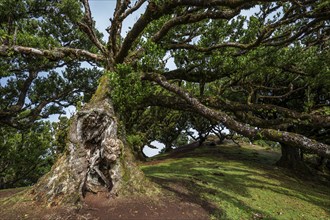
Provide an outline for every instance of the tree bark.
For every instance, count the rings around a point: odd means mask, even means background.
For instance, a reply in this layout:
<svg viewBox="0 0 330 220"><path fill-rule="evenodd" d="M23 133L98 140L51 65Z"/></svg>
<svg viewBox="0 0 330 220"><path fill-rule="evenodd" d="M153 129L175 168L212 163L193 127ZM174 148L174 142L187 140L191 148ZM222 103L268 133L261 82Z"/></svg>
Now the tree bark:
<svg viewBox="0 0 330 220"><path fill-rule="evenodd" d="M167 153L171 152L173 150L172 145L172 143L168 143L170 144L165 144L164 152Z"/></svg>
<svg viewBox="0 0 330 220"><path fill-rule="evenodd" d="M220 110L215 110L202 104L200 101L184 90L170 83L162 76L158 74L149 74L151 73L143 75L142 79L156 82L158 84L164 88L176 94L184 100L193 108L195 112L209 119L210 120L214 120L220 122L229 129L235 131L243 136L255 139L260 137L277 142L285 144L291 147L302 149L307 152L313 153L326 158L330 158L330 146L328 145L309 138L301 134L272 129L270 128L260 128L258 129L255 127L237 120L233 117L226 113Z"/></svg>
<svg viewBox="0 0 330 220"><path fill-rule="evenodd" d="M130 148L125 146L125 141L121 140L117 133L118 122L107 93L109 87L107 78L103 77L97 90L90 103L86 105L83 109L76 114L72 121L69 132L67 147L65 154L59 158L49 173L39 180L32 190L35 199L47 202L52 205L65 204L74 204L82 200L87 192L97 193L100 192L109 192L111 197L129 195L136 193L140 193L147 194L152 193L157 188L146 179L144 175L135 164L135 160Z"/></svg>
<svg viewBox="0 0 330 220"><path fill-rule="evenodd" d="M303 171L307 171L309 170L306 164L304 163L302 155L304 153L300 150L302 149L291 147L285 144L281 144L281 152L282 154L280 159L276 163L276 165L282 167L295 170Z"/></svg>
<svg viewBox="0 0 330 220"><path fill-rule="evenodd" d="M330 163L329 159L322 157L318 157L316 161L317 161L317 166L316 168L320 171L324 173L328 170L330 170Z"/></svg>

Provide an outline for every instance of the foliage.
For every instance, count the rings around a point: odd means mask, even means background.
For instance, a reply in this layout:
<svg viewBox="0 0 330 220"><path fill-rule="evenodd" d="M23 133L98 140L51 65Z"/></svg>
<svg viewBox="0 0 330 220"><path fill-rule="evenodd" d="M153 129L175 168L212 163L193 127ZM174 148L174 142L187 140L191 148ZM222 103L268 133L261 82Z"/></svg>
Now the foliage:
<svg viewBox="0 0 330 220"><path fill-rule="evenodd" d="M143 150L144 146L146 143L145 138L143 134L129 134L131 135L127 135L126 139L129 145L133 149L133 153L135 154L138 159L142 160L146 159L144 157Z"/></svg>
<svg viewBox="0 0 330 220"><path fill-rule="evenodd" d="M134 110L138 109L143 102L146 97L152 92L152 88L150 87L150 83L141 81L139 73L134 72L132 68L129 66L121 64L116 67L117 72L109 72L108 75L110 79L111 97L115 108L121 116L121 119L129 123L129 118L134 117Z"/></svg>
<svg viewBox="0 0 330 220"><path fill-rule="evenodd" d="M182 132L178 135L178 136L176 140L174 141L173 145L177 148L188 144L189 142L189 137L186 133Z"/></svg>
<svg viewBox="0 0 330 220"><path fill-rule="evenodd" d="M156 108L150 108L146 110L140 119L141 119L140 123L136 125L135 129L144 133L147 140L145 144L151 142L155 140L165 145L165 151L169 151L174 147L176 147L187 142L187 136L182 132L186 129L187 123L187 119L184 113L167 109L165 109L154 107Z"/></svg>
<svg viewBox="0 0 330 220"><path fill-rule="evenodd" d="M0 64L1 82L0 125L29 131L39 119L63 112L64 108L73 105L81 106L88 101L99 83L98 94L100 98L85 107L93 111L103 106L109 95L133 145L138 145L158 140L171 149L174 143L184 141L182 131L197 128L201 141L211 129L209 125L220 124L251 139L264 139L302 149L330 158L329 144L330 120L327 112L330 101L329 34L329 2L323 0L299 1L206 1L156 0L118 1L107 31L110 35L107 42L103 42L102 35L96 29L88 1L65 0L61 1L4 0L0 4ZM125 36L121 35L123 25L128 17L139 10L143 10ZM102 73L98 68L84 69L80 63L85 61L105 69ZM58 151L63 150L64 135L59 133ZM8 137L17 137L15 130L7 130ZM167 69L168 60L174 60L173 70ZM244 10L253 10L254 14L244 16ZM96 82L102 74L107 76ZM193 112L192 118L185 112ZM18 143L24 139L13 139Z"/></svg>
<svg viewBox="0 0 330 220"><path fill-rule="evenodd" d="M48 122L37 122L30 128L26 130L18 130L8 127L1 127L0 130L2 140L0 144L1 153L0 188L11 188L32 185L43 175L50 170L50 169L58 155L64 151L66 133L68 124L68 120L62 116L60 122L53 122L52 124Z"/></svg>
<svg viewBox="0 0 330 220"><path fill-rule="evenodd" d="M144 146L155 140L165 144L169 150L173 145L183 144L187 142L185 135L181 133L185 128L187 117L184 116L184 113L167 109L162 109L158 107L147 106L149 102L150 97L160 96L168 93L161 88L153 85L149 82L140 80L140 74L134 72L130 66L124 65L117 65L116 72L107 73L110 79L111 97L115 108L121 120L125 124L127 135L127 139L131 146L137 147L138 151Z"/></svg>
<svg viewBox="0 0 330 220"><path fill-rule="evenodd" d="M97 80L101 74L101 70L94 68L82 68L79 60L68 59L56 60L56 52L53 58L47 59L43 57L31 57L23 55L16 55L13 50L9 55L0 60L0 78L1 82L0 91L0 95L3 101L0 105L0 123L15 127L28 127L36 120L42 118L48 118L50 115L63 113L63 109L71 105L75 105L79 102L87 102L95 90L97 85ZM72 0L60 1L10 1L5 0L0 5L0 41L2 45L11 46L17 45L50 50L54 48L65 47L78 47L95 51L95 47L82 32L77 29L77 24L78 20L82 19L81 5L76 1ZM68 16L63 16L63 14L68 14Z"/></svg>
<svg viewBox="0 0 330 220"><path fill-rule="evenodd" d="M200 144L202 144L206 139L212 130L213 126L214 126L211 121L199 115L193 114L188 114L188 119L187 121L188 125L186 131L187 134L195 141L199 141ZM197 137L193 135L195 131L197 133Z"/></svg>
<svg viewBox="0 0 330 220"><path fill-rule="evenodd" d="M2 165L0 181L1 188L24 186L33 184L44 174L49 171L56 158L65 150L66 140L68 129L68 119L62 116L59 122L43 122L39 119L47 119L52 115L65 113L65 109L70 106L77 106L88 102L95 90L102 71L96 68L83 68L81 61L70 59L56 60L56 54L50 60L40 56L34 57L22 55L16 55L13 50L9 55L0 60L0 94L1 98L0 109L0 122L1 136L5 138L1 144L1 161ZM88 39L85 34L77 29L77 21L83 19L80 3L72 0L58 1L4 1L0 2L0 44L8 46L24 46L50 50L61 47L78 47L95 51L95 47ZM64 12L70 16L63 16Z"/></svg>
<svg viewBox="0 0 330 220"><path fill-rule="evenodd" d="M59 121L55 122L52 122L52 128L53 138L51 152L52 150L51 154L54 156L52 157L57 157L65 151L67 144L67 138L69 129L70 121L71 120L64 116L60 117L59 116Z"/></svg>
<svg viewBox="0 0 330 220"><path fill-rule="evenodd" d="M279 144L275 142L264 140L257 140L252 142L254 143L252 144L260 145L258 146L266 147L275 148L280 147L280 144Z"/></svg>

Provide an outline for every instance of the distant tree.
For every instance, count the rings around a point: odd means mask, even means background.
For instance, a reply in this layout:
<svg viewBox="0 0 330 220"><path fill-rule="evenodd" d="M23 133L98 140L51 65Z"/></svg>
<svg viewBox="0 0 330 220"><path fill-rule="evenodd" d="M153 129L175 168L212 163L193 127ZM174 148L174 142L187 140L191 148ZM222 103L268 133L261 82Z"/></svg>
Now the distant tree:
<svg viewBox="0 0 330 220"><path fill-rule="evenodd" d="M61 155L66 149L67 138L70 121L70 119L64 116L60 116L62 117L59 117L59 121L51 123L52 127L53 139L54 139L51 153L56 157Z"/></svg>
<svg viewBox="0 0 330 220"><path fill-rule="evenodd" d="M145 141L144 145L150 146L150 142L157 141L166 145L162 152L169 152L180 143L184 144L185 137L183 132L187 127L187 118L184 112L156 107L152 107L154 108L149 108L141 114L133 129L127 129L133 134L137 132L141 133L142 131Z"/></svg>
<svg viewBox="0 0 330 220"><path fill-rule="evenodd" d="M234 142L235 140L233 138L233 133L231 132L228 133L230 134L227 134L224 132L226 128L221 124L213 124L212 129L212 133L216 135L218 137L220 145L226 138L230 137Z"/></svg>
<svg viewBox="0 0 330 220"><path fill-rule="evenodd" d="M176 140L175 139L174 144L175 148L178 148L188 144L189 142L189 137L185 132L181 132L178 136Z"/></svg>
<svg viewBox="0 0 330 220"><path fill-rule="evenodd" d="M212 130L212 126L213 128L211 121L199 115L193 114L189 114L188 119L188 125L186 131L186 132L194 141L198 141L199 145L202 145L206 140L208 136ZM196 135L197 133L197 137Z"/></svg>
<svg viewBox="0 0 330 220"><path fill-rule="evenodd" d="M182 116L182 113L178 112L173 112L173 111L168 114L168 113L162 117L162 121L157 125L159 126L157 135L156 136L156 140L157 140L165 145L165 147L164 152L168 152L172 150L176 141L178 140L178 138L182 136L182 131L186 128L187 124L186 122L186 118Z"/></svg>
<svg viewBox="0 0 330 220"><path fill-rule="evenodd" d="M1 140L0 145L1 152L0 159L0 189L32 185L44 174L49 171L54 161L54 155L52 151L54 140L50 123L46 122L35 123L30 129L18 131L17 130L7 126L2 126L0 129Z"/></svg>

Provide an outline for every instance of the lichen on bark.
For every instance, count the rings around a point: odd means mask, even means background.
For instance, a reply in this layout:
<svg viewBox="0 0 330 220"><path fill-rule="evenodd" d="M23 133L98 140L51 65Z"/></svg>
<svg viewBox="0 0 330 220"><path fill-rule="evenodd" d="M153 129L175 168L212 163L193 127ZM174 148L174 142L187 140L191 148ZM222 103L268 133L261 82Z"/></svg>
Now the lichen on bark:
<svg viewBox="0 0 330 220"><path fill-rule="evenodd" d="M76 114L73 119L70 128L68 137L67 150L63 156L57 161L50 172L46 175L33 187L32 192L37 200L41 200L53 205L68 203L74 204L82 200L87 192L97 193L100 192L109 192L110 197L132 195L132 193L142 194L150 194L154 191L158 192L157 188L147 180L142 172L135 163L135 160L129 147L125 147L123 141L117 136L117 127L118 123L111 103L107 96L106 81L104 78L98 89L97 97L94 96L89 104L85 105L83 109Z"/></svg>

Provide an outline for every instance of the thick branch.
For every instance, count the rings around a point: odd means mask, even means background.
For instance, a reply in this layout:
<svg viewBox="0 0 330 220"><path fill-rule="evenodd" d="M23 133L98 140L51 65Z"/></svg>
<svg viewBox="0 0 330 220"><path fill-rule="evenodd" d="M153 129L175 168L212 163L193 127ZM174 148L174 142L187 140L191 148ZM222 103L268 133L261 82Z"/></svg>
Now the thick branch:
<svg viewBox="0 0 330 220"><path fill-rule="evenodd" d="M178 95L179 96L192 106L193 109L200 114L209 119L218 121L224 124L228 128L237 132L247 137L252 138L258 138L265 137L270 140L283 143L293 147L301 148L305 150L319 155L325 157L330 158L330 146L316 141L299 134L288 132L279 131L272 129L257 129L246 124L236 121L232 117L221 111L217 111L209 108L204 105L198 100L180 88L168 82L165 78L160 75L152 74L148 74L143 77L146 79L155 82L164 88Z"/></svg>
<svg viewBox="0 0 330 220"><path fill-rule="evenodd" d="M173 27L184 24L193 23L204 20L205 19L229 19L237 15L240 11L239 9L234 9L236 10L224 10L213 12L215 11L208 10L204 13L200 13L188 14L173 18L164 24L160 30L152 37L152 41L157 42L161 40Z"/></svg>
<svg viewBox="0 0 330 220"><path fill-rule="evenodd" d="M238 120L243 123L247 123L253 126L260 128L270 128L278 130L282 130L286 131L288 127L292 125L293 124L293 120L291 119L286 119L282 118L278 119L265 119L258 117L255 115L248 113L236 111L234 113L236 117L236 120Z"/></svg>
<svg viewBox="0 0 330 220"><path fill-rule="evenodd" d="M112 56L117 56L119 44L119 40L121 39L121 34L122 24L125 19L131 14L140 8L146 1L147 0L140 0L135 3L134 6L130 6L131 2L128 0L124 0L126 1L117 1L116 7L113 18L111 20L110 18L111 24L111 25L107 30L109 34L108 49L112 54Z"/></svg>
<svg viewBox="0 0 330 220"><path fill-rule="evenodd" d="M81 22L78 23L79 26L81 30L85 32L89 37L89 38L100 51L104 54L106 54L106 50L105 46L101 43L96 34L94 30L93 20L91 14L89 3L89 1L87 0L83 0L83 4L85 9L85 18L84 16L85 23Z"/></svg>
<svg viewBox="0 0 330 220"><path fill-rule="evenodd" d="M120 19L122 21L128 16L140 8L146 1L147 0L140 0L136 2L135 5L128 9L123 13L121 14Z"/></svg>
<svg viewBox="0 0 330 220"><path fill-rule="evenodd" d="M116 63L122 63L128 54L128 53L132 46L135 41L143 31L152 21L156 20L162 16L170 13L175 8L179 6L201 6L205 7L218 6L224 6L235 9L240 8L246 8L250 7L255 3L254 1L247 3L244 1L222 1L224 0L216 1L191 1L174 0L162 5L156 5L156 3L152 2L149 3L145 12L137 21L129 32L124 40L122 45L115 59ZM215 15L215 14L223 16L224 10L220 13L218 9L217 12L211 13L208 15L212 14ZM208 17L204 15L206 19Z"/></svg>
<svg viewBox="0 0 330 220"><path fill-rule="evenodd" d="M223 6L225 6L231 8L236 8L242 5L247 4L247 2L251 4L255 4L256 1L237 0L211 0L213 1L207 0L179 0L181 1L177 1L177 5L186 6L208 7ZM265 2L269 2L270 1L264 0Z"/></svg>
<svg viewBox="0 0 330 220"><path fill-rule="evenodd" d="M304 121L307 121L307 123L316 127L330 127L330 116L326 116L299 112L286 108L275 105L269 104L257 104L251 103L248 105L237 102L221 99L209 99L205 101L207 105L217 109L236 111L252 112L258 114L263 111L277 112L285 117L296 120L296 124L304 124Z"/></svg>
<svg viewBox="0 0 330 220"><path fill-rule="evenodd" d="M173 96L156 95L154 96L150 96L143 100L142 103L141 108L144 109L149 106L158 106L170 109L172 109L184 111L190 111L192 110L190 105L188 103L181 99L177 97Z"/></svg>
<svg viewBox="0 0 330 220"><path fill-rule="evenodd" d="M119 41L121 37L120 34L122 27L122 21L124 21L120 19L121 16L125 11L130 3L130 1L124 0L125 1L120 0L118 2L117 0L116 6L113 17L114 18L110 19L111 23L111 25L107 30L109 34L108 43L108 49L110 53L111 51L112 56L116 56L118 49L119 44L118 40Z"/></svg>
<svg viewBox="0 0 330 220"><path fill-rule="evenodd" d="M219 72L211 71L203 72L205 71L199 71L195 70L195 67L199 67L196 65L189 69L190 70L181 69L181 68L169 71L164 73L163 76L168 80L184 80L190 82L201 82L201 80L206 83L215 81L216 80L224 76L224 74L219 74ZM225 76L230 75L230 73L226 73Z"/></svg>
<svg viewBox="0 0 330 220"><path fill-rule="evenodd" d="M37 77L38 73L39 72L33 71L29 71L29 74L27 78L24 82L21 88L20 89L20 93L18 97L18 100L15 105L12 106L9 111L14 111L16 112L21 110L24 105L27 93L34 79Z"/></svg>
<svg viewBox="0 0 330 220"><path fill-rule="evenodd" d="M136 22L125 38L119 51L115 59L116 63L122 63L128 54L128 53L132 46L135 41L143 31L149 24L150 22L159 18L165 14L166 13L170 11L171 7L167 6L159 7L156 6L155 3L150 2L147 7L147 8L145 12Z"/></svg>
<svg viewBox="0 0 330 220"><path fill-rule="evenodd" d="M20 46L13 46L1 45L0 48L0 56L5 56L9 57L10 56L12 52L20 54L44 57L50 60L60 60L64 58L69 57L73 59L84 60L90 60L98 62L100 61L104 61L105 60L104 56L103 56L96 54L91 53L85 50L78 49L72 48L55 48L51 50L40 49L28 47Z"/></svg>
<svg viewBox="0 0 330 220"><path fill-rule="evenodd" d="M225 42L221 43L211 46L207 47L203 47L193 44L189 44L185 42L168 44L167 47L169 49L183 49L194 50L200 52L208 52L219 49L229 47L241 49L243 50L242 53L246 50L253 48L259 45L276 46L285 45L303 37L313 33L324 27L324 20L326 20L325 16L310 15L311 12L307 11L306 13L295 13L301 6L294 6L286 12L281 19L274 23L271 23L262 28L259 35L257 36L255 40L249 43L231 42ZM155 34L154 39L158 40L166 34L173 26L180 25L180 21L183 23L194 23L192 22L187 22L186 18L187 15L174 18L167 22L160 31ZM277 29L283 26L291 24L305 18L307 17L316 18L306 23L297 30L293 29L289 30L278 36L273 36L272 33ZM232 1L232 6L238 4L235 8L237 10L247 7L244 4L240 5L239 1ZM193 1L197 4L197 2L201 5L205 3L204 1ZM220 1L213 1L209 4L219 4ZM223 4L229 4L229 1L223 1ZM253 0L249 3L252 4ZM203 13L207 15L207 12ZM213 19L217 19L216 17Z"/></svg>

